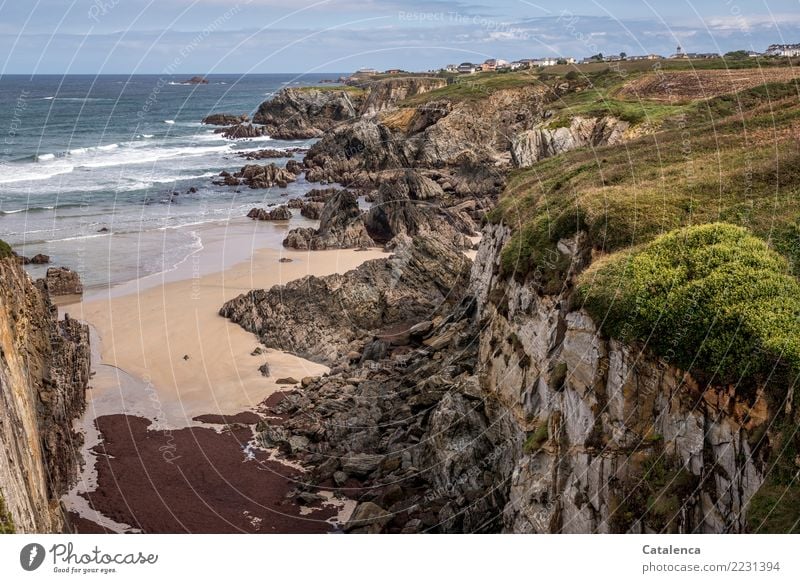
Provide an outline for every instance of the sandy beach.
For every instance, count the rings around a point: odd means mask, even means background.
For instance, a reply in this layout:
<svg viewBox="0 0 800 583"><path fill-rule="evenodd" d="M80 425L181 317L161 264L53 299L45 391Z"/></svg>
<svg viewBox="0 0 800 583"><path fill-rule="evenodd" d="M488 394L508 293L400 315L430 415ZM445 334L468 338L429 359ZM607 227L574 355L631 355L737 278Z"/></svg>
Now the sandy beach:
<svg viewBox="0 0 800 583"><path fill-rule="evenodd" d="M364 261L386 255L381 250L340 250L305 252L268 248L255 250L247 260L236 263L223 271L213 272L213 267L242 254L241 247L251 243L248 223L243 223L246 238L229 230L229 235L204 247L173 272L86 296L82 302L63 306L62 311L89 323L95 329L101 362L95 362L90 408L96 406L94 416L117 413L132 413L156 421L159 426L180 427L191 425L193 417L204 414L235 414L252 408L280 387L274 381L283 377L299 378L324 373L326 367L277 351L264 349L262 355L251 355L260 344L253 335L217 314L224 302L252 289L267 288L309 275L322 276L355 268ZM264 362L269 366L270 376L265 378L258 369Z"/></svg>

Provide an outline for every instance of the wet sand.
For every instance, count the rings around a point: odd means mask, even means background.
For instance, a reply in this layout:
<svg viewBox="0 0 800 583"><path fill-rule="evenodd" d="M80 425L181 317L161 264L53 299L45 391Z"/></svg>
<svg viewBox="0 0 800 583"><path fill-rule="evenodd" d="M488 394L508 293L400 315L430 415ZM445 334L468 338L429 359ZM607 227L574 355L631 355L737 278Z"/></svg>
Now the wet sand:
<svg viewBox="0 0 800 583"><path fill-rule="evenodd" d="M107 415L96 420L104 441L97 449L99 489L87 495L91 505L105 516L146 533L325 533L334 529L330 521L338 514L334 505L323 505L314 509L305 508L285 496L302 477L301 473L279 462L269 460L269 453L248 447L253 435L251 426L239 424L216 428L192 427L171 431L149 430L150 421L142 418L122 415Z"/></svg>

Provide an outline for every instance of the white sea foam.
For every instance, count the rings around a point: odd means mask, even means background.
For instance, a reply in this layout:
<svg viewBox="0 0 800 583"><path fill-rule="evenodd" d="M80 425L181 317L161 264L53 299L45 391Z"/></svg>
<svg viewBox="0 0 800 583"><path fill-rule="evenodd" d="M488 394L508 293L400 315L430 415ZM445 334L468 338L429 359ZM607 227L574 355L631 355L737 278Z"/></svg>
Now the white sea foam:
<svg viewBox="0 0 800 583"><path fill-rule="evenodd" d="M0 184L7 184L20 182L46 180L55 176L72 172L75 167L60 160L55 162L46 164L18 164L6 166L6 173L0 177Z"/></svg>
<svg viewBox="0 0 800 583"><path fill-rule="evenodd" d="M175 124L175 121L173 120L164 120L164 123L171 125Z"/></svg>
<svg viewBox="0 0 800 583"><path fill-rule="evenodd" d="M152 162L180 157L195 157L209 154L230 152L230 145L222 146L190 147L178 147L166 148L162 147L142 148L123 148L110 155L96 155L91 161L81 162L79 168L103 168L117 166L125 166Z"/></svg>

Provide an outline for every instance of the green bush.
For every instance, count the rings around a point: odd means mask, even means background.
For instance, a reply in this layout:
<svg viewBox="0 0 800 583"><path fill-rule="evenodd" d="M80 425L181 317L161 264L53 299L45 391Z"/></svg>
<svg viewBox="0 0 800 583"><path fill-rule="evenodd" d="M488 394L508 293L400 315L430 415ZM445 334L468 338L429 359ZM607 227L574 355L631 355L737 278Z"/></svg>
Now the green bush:
<svg viewBox="0 0 800 583"><path fill-rule="evenodd" d="M548 439L548 420L545 419L539 423L534 431L529 433L523 445L523 451L527 454L533 453L539 450Z"/></svg>
<svg viewBox="0 0 800 583"><path fill-rule="evenodd" d="M778 371L800 371L800 283L790 275L787 261L744 228L716 223L675 230L633 250L620 252L596 263L581 276L578 287L579 298L608 335L624 341L642 340L658 354L685 370L718 383L741 383L748 387L751 381L764 379L779 364Z"/></svg>
<svg viewBox="0 0 800 583"><path fill-rule="evenodd" d="M11 246L4 241L0 239L0 259L12 256L13 254Z"/></svg>

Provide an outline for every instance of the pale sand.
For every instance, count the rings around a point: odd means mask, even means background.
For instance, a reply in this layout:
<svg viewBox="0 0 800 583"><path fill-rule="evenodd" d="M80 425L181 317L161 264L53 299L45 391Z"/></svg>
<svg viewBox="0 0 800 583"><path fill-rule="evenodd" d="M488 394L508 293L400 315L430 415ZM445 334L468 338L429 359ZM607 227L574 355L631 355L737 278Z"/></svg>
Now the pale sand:
<svg viewBox="0 0 800 583"><path fill-rule="evenodd" d="M259 344L257 337L217 314L224 302L252 289L267 288L312 274L320 276L347 271L370 259L388 256L379 250L359 251L354 250L298 252L262 248L254 253L249 261L239 263L222 272L202 274L198 266L201 259L195 258L186 267L189 277L157 284L122 295L115 289L64 307L62 311L89 323L99 335L101 363L92 363L97 375L93 379L87 418L114 413L127 413L146 417L158 422L156 426L176 428L194 424L191 418L203 414L233 414L252 408L280 387L273 382L278 378L291 376L297 379L326 372L326 367L278 351L268 350L258 357L250 354ZM257 367L267 362L271 372L270 378L263 377ZM293 259L290 263L279 263L281 256Z"/></svg>

